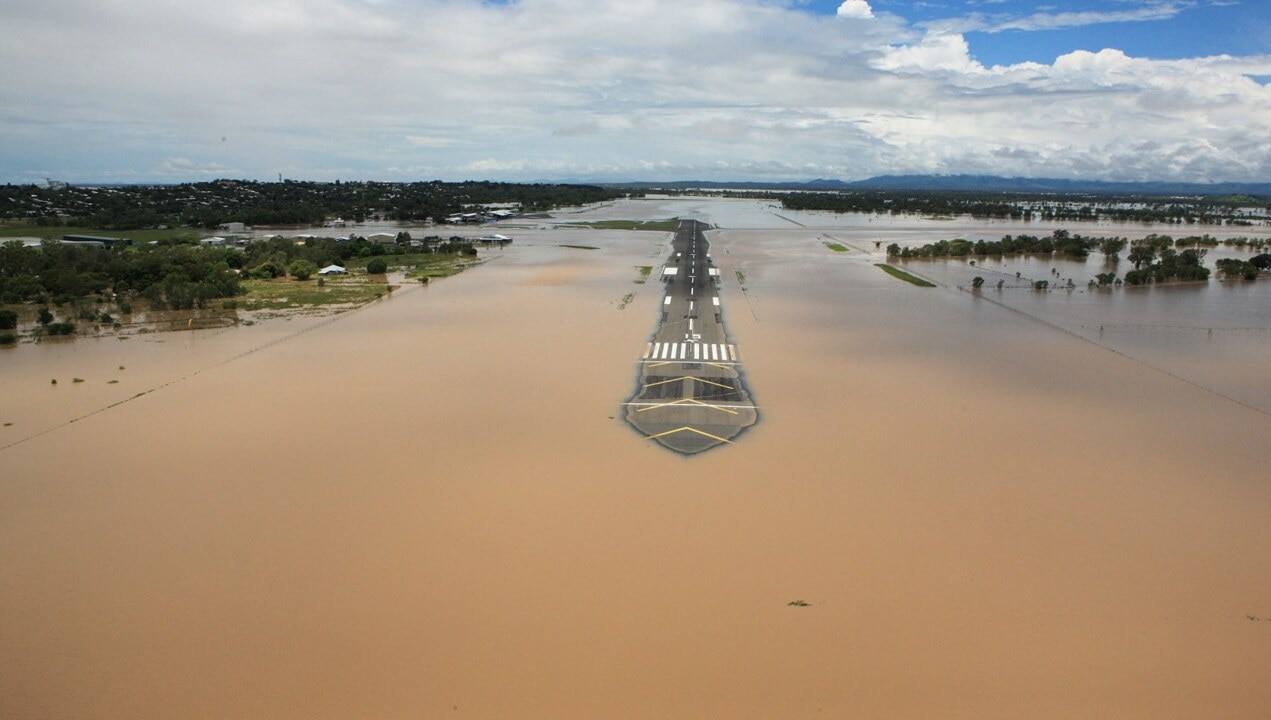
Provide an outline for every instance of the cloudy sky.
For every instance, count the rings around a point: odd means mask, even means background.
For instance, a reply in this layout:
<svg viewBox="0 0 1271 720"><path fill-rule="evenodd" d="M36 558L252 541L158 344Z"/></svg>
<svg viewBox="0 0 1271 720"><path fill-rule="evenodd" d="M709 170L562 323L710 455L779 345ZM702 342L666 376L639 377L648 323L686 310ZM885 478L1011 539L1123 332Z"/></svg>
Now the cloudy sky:
<svg viewBox="0 0 1271 720"><path fill-rule="evenodd" d="M80 182L171 182L214 178L293 179L717 180L858 179L880 174L965 173L1116 180L1271 181L1271 2L1264 0L362 0L0 0L0 182L29 182L49 178Z"/></svg>

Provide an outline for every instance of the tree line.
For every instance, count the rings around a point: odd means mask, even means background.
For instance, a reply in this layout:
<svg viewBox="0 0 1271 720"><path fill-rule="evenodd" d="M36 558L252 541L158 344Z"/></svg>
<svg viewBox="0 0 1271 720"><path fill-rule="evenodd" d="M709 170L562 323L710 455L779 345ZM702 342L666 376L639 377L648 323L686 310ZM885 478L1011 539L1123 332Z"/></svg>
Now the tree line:
<svg viewBox="0 0 1271 720"><path fill-rule="evenodd" d="M1119 236L1105 237L1084 236L1060 229L1048 236L1006 235L999 241L957 239L941 240L915 247L902 247L895 242L886 247L888 256L901 258L994 257L1020 254L1058 256L1078 260L1086 258L1094 250L1100 251L1109 265L1117 265L1120 260L1120 253L1129 248L1126 258L1135 268L1124 274L1123 283L1131 285L1176 281L1205 281L1212 272L1203 263L1210 247L1216 247L1220 242L1208 234L1175 239L1169 235L1153 234L1131 241ZM1216 260L1215 267L1225 276L1252 280L1271 268L1271 254L1263 253L1246 260L1227 258ZM1265 241L1240 238L1243 242L1224 241L1225 245L1257 249L1265 247ZM1097 285L1104 286L1118 282L1115 271L1096 274ZM1033 286L1046 290L1048 281L1040 281ZM984 279L979 278L974 287L980 287Z"/></svg>
<svg viewBox="0 0 1271 720"><path fill-rule="evenodd" d="M887 247L888 256L904 258L957 257L974 256L998 256L1021 254L1059 255L1076 259L1084 259L1093 250L1099 249L1106 256L1114 260L1129 242L1123 237L1089 237L1060 229L1047 236L1023 235L1006 235L997 241L978 240L973 242L965 239L942 240L916 247L902 247L894 242Z"/></svg>
<svg viewBox="0 0 1271 720"><path fill-rule="evenodd" d="M858 190L838 192L749 193L750 195L780 202L785 209L850 213L952 215L967 215L975 218L1056 221L1091 221L1102 220L1164 223L1169 224L1224 224L1249 225L1253 223L1241 209L1249 207L1271 209L1265 199L1217 197L1169 198L1141 196L1116 196L1081 194L1053 194L1035 195L995 192Z"/></svg>
<svg viewBox="0 0 1271 720"><path fill-rule="evenodd" d="M162 241L154 245L99 247L47 242L36 248L14 241L0 245L0 304L29 303L63 305L90 298L107 302L127 303L138 298L146 300L153 309L187 309L204 307L212 300L242 295L242 277L262 279L313 274L319 267L346 263L353 258L365 258L406 253L406 248L398 244L383 245L355 236L346 242L328 238L312 239L303 244L280 238L250 243L243 247L204 247L191 243ZM427 252L477 254L471 244L458 238L442 241L436 237L433 242L411 252ZM399 238L409 242L409 235L402 234Z"/></svg>
<svg viewBox="0 0 1271 720"><path fill-rule="evenodd" d="M567 184L525 184L473 181L457 183L431 182L396 183L367 181L326 183L302 181L261 182L240 179L172 185L38 187L34 185L0 185L0 218L23 219L40 225L69 225L115 230L182 226L212 228L234 221L250 225L313 225L335 216L356 222L375 219L409 222L440 221L451 215L484 205L505 203L518 205L524 212L539 212L558 207L583 205L623 197L624 191L589 185Z"/></svg>

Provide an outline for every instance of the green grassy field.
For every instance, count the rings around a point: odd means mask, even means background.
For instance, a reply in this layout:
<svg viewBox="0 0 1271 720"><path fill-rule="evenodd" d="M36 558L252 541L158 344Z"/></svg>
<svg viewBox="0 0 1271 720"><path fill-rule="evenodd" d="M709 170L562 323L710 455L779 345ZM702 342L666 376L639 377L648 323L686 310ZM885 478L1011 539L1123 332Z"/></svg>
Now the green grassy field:
<svg viewBox="0 0 1271 720"><path fill-rule="evenodd" d="M481 262L476 256L467 256L455 254L419 253L417 254L391 255L381 256L390 270L403 270L409 279L449 277ZM345 265L348 269L365 271L367 264L372 258L350 258Z"/></svg>
<svg viewBox="0 0 1271 720"><path fill-rule="evenodd" d="M209 231L202 231L191 228L149 229L125 231L101 230L84 227L51 227L31 225L20 221L5 221L0 227L0 238L29 237L60 240L63 235L73 234L132 239L137 245L153 241L170 240L193 242L207 235Z"/></svg>
<svg viewBox="0 0 1271 720"><path fill-rule="evenodd" d="M840 243L832 242L825 242L824 245L829 249L835 252L844 253L848 252L848 248Z"/></svg>
<svg viewBox="0 0 1271 720"><path fill-rule="evenodd" d="M380 297L390 291L390 286L384 282L377 282L364 275L325 278L321 287L316 279L301 281L286 279L264 280L246 280L241 283L247 294L236 300L238 307L246 311L278 310L337 305L358 305Z"/></svg>
<svg viewBox="0 0 1271 720"><path fill-rule="evenodd" d="M634 230L667 232L675 230L678 224L678 217L669 219L648 221L620 220L595 221L582 223L568 223L569 226L586 227L595 229L616 230Z"/></svg>
<svg viewBox="0 0 1271 720"><path fill-rule="evenodd" d="M913 275L893 266L885 264L877 264L875 265L890 275L919 287L937 287L934 284Z"/></svg>
<svg viewBox="0 0 1271 720"><path fill-rule="evenodd" d="M286 279L264 280L245 280L241 283L247 291L246 296L238 300L239 307L248 310L271 310L338 305L358 305L380 297L393 289L382 275L366 275L366 264L373 258L350 258L345 265L353 274L323 278L323 286L318 286L318 278L302 281ZM435 278L449 277L480 262L475 256L424 253L382 256L390 270L404 270L408 279Z"/></svg>

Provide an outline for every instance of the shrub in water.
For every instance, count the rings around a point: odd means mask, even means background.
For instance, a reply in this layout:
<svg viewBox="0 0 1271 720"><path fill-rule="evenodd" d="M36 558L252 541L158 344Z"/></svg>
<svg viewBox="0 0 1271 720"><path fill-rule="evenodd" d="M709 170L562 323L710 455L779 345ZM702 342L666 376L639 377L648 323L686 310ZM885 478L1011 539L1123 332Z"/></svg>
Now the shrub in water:
<svg viewBox="0 0 1271 720"><path fill-rule="evenodd" d="M49 335L58 336L68 336L74 334L76 327L74 323L66 322L49 323L46 327L46 331Z"/></svg>

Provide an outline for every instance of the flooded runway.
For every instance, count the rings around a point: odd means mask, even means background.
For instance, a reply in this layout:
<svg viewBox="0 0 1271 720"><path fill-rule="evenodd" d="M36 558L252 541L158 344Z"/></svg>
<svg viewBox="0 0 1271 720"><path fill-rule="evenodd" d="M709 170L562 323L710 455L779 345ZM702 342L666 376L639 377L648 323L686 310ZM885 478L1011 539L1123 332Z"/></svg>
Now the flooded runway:
<svg viewBox="0 0 1271 720"><path fill-rule="evenodd" d="M744 351L748 378L762 390L764 420L737 442L689 459L658 448L622 421L624 394L662 308L661 286L632 282L671 247L669 234L529 227L489 263L305 331L282 320L237 330L164 335L148 345L99 340L0 351L2 444L32 436L0 451L0 716L102 718L473 718L720 717L1053 718L1264 717L1271 713L1271 575L1265 414L1022 314L949 287L919 289L882 274L862 252L830 253L819 238L825 231L872 250L871 235L786 223L758 202L649 199L570 217L661 218L694 214L720 227L710 248L723 276L745 271L746 284L721 287L731 341ZM1222 362L1224 387L1261 387L1262 370L1233 357Z"/></svg>
<svg viewBox="0 0 1271 720"><path fill-rule="evenodd" d="M688 455L730 443L759 418L745 382L736 346L729 342L723 319L724 309L719 297L720 275L709 254L710 245L703 232L705 225L692 219L679 221L671 251L660 275L666 288L657 329L640 360L640 375L636 394L626 404L626 420L640 432L670 450Z"/></svg>

